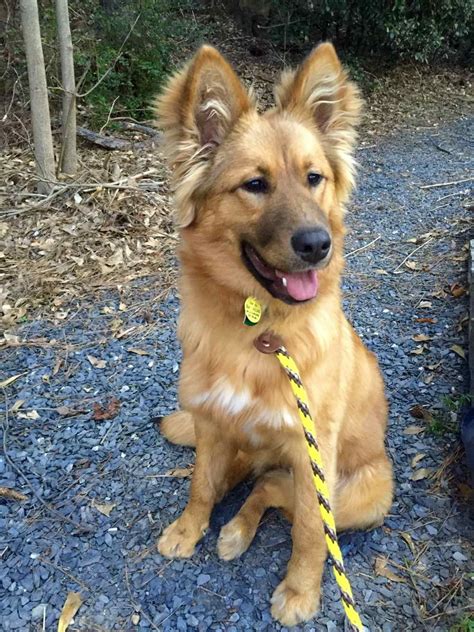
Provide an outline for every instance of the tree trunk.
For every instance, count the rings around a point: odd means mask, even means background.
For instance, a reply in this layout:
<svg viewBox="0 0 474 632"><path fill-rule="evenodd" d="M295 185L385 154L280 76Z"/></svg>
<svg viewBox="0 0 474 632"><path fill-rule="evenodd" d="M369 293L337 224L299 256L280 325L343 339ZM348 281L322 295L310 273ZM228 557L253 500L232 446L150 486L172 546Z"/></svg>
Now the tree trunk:
<svg viewBox="0 0 474 632"><path fill-rule="evenodd" d="M59 164L59 171L71 175L75 174L77 167L76 138L76 93L73 50L69 19L68 0L56 0L56 11L60 56L63 94L62 113L62 145Z"/></svg>
<svg viewBox="0 0 474 632"><path fill-rule="evenodd" d="M28 73L31 107L34 147L37 170L40 180L38 184L38 191L42 193L49 193L54 185L55 178L54 165L54 155L52 139L48 97L45 69L40 31L37 0L20 0L21 17L23 34L25 45Z"/></svg>

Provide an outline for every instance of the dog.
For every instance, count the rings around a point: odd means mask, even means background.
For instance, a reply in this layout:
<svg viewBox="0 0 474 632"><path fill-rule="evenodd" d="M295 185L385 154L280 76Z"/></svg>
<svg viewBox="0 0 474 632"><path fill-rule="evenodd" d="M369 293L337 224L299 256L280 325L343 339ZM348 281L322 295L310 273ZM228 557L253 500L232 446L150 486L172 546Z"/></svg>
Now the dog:
<svg viewBox="0 0 474 632"><path fill-rule="evenodd" d="M298 364L314 418L338 530L363 529L381 524L391 505L393 489L392 467L384 446L387 412L383 381L375 356L365 348L342 312L341 299L345 207L354 184L356 130L362 103L357 87L349 80L330 42L317 46L296 71L285 71L275 91L276 107L260 115L255 100L217 49L204 45L189 63L172 77L157 102L158 121L164 133L164 148L171 165L177 220L180 229L181 303L178 332L183 351L179 388L180 410L163 419L162 432L171 442L196 447L196 459L188 504L181 516L163 531L157 550L168 559L189 557L207 529L212 508L232 488L251 474L256 477L255 487L237 515L222 528L218 541L218 557L227 561L241 555L251 543L264 512L271 507L279 507L292 522L292 552L286 575L271 597L273 617L287 627L312 619L318 609L323 568L327 552L305 439L288 380L275 357L257 352L253 341L266 330L277 334ZM254 327L243 324L245 298L254 296L264 308L262 318Z"/></svg>

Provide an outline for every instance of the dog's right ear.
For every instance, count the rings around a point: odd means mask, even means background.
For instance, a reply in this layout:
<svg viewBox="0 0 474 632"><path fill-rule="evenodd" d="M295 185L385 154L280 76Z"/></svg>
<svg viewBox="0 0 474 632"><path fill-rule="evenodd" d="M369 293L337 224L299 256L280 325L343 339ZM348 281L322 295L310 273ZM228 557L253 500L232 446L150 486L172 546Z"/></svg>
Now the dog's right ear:
<svg viewBox="0 0 474 632"><path fill-rule="evenodd" d="M207 179L207 172L212 159L218 148L241 115L253 106L253 100L240 81L228 62L213 47L203 46L186 66L172 77L156 104L159 126L164 130L165 150L173 169L173 181L178 223L181 228L191 224L196 214L196 204L200 192Z"/></svg>

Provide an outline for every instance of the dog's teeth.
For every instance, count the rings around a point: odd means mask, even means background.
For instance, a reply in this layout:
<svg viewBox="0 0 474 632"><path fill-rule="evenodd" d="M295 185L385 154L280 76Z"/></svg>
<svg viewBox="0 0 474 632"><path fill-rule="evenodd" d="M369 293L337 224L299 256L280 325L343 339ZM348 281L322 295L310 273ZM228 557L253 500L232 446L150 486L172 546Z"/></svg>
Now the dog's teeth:
<svg viewBox="0 0 474 632"><path fill-rule="evenodd" d="M282 277L282 283L285 288L287 287L287 281L286 277Z"/></svg>

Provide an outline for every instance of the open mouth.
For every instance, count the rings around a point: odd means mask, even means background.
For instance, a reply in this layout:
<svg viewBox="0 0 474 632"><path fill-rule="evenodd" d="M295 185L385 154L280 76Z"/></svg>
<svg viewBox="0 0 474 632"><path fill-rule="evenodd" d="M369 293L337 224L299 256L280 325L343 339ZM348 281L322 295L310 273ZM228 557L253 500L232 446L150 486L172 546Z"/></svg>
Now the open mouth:
<svg viewBox="0 0 474 632"><path fill-rule="evenodd" d="M312 299L317 295L319 284L316 270L312 269L301 272L284 272L274 268L265 262L252 246L247 243L242 243L242 254L243 260L246 266L252 274L267 291L273 296L289 304L293 304L308 301Z"/></svg>

